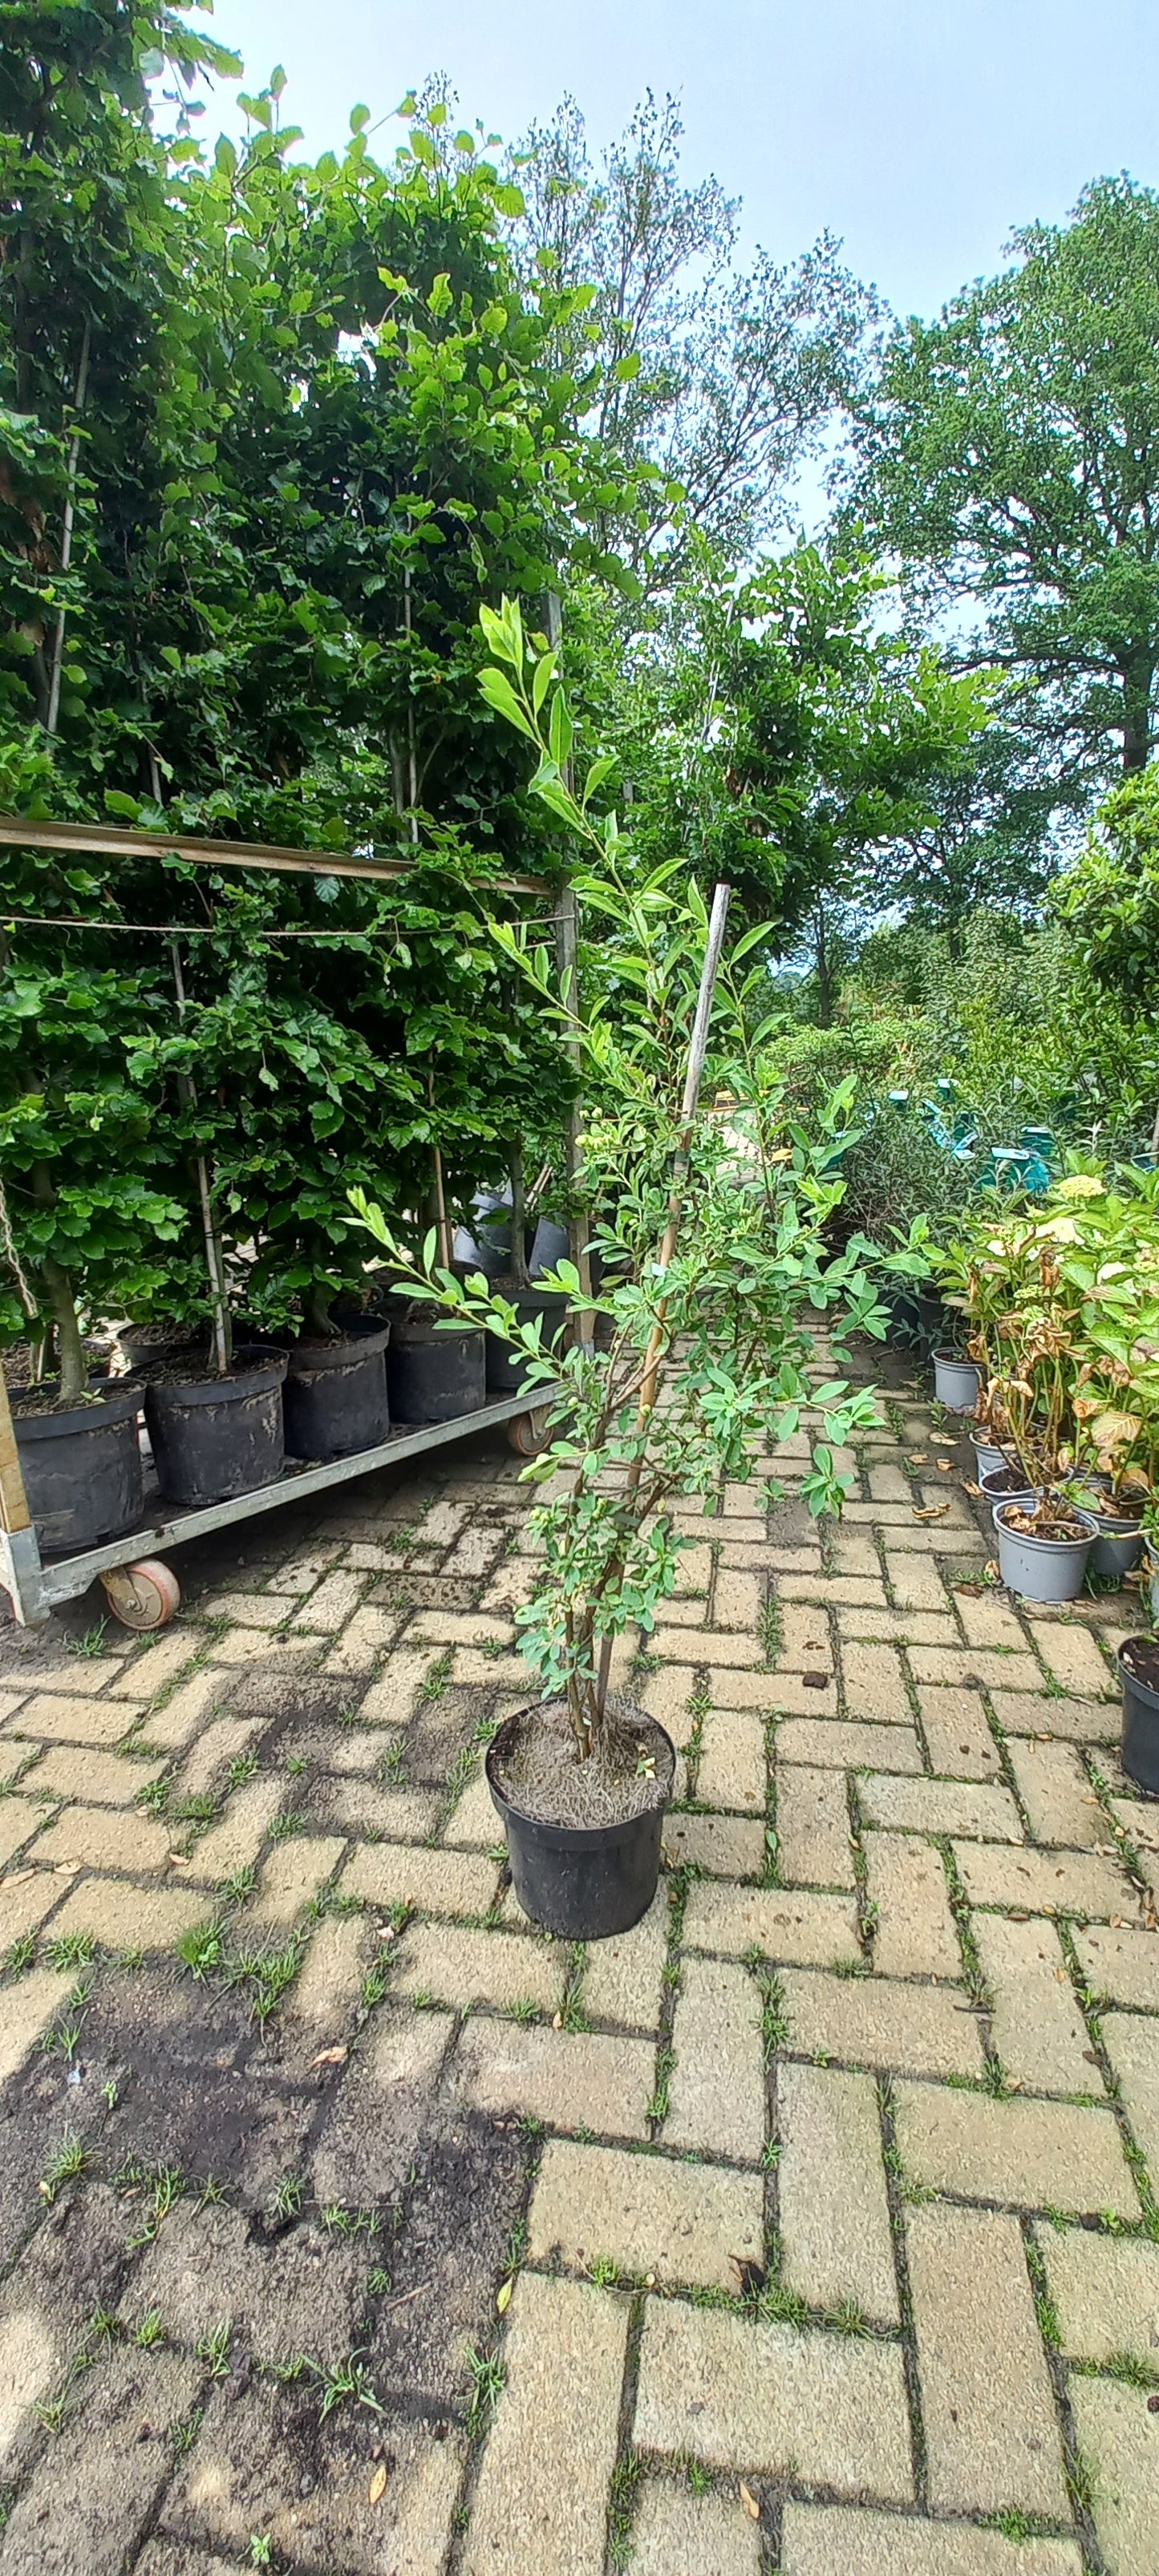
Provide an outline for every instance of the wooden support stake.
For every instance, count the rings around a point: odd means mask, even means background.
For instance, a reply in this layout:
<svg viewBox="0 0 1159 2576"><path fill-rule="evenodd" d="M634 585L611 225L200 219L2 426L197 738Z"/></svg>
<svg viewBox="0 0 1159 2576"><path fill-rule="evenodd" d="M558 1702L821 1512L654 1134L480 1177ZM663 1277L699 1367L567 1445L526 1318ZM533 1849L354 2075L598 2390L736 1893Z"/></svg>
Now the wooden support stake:
<svg viewBox="0 0 1159 2576"><path fill-rule="evenodd" d="M686 1069L680 1126L674 1158L665 1230L657 1262L661 1275L666 1274L676 1251L684 1189L706 1055L715 987L723 946L731 888L720 882L714 891L707 942ZM667 1293L661 1294L648 1344L637 1414L637 1437L642 1437L657 1397L661 1355L664 1346ZM601 1712L606 1698L613 1640L609 1633L601 1641L597 1702ZM626 1483L627 1493L637 1492L643 1473L642 1449L630 1462Z"/></svg>
<svg viewBox="0 0 1159 2576"><path fill-rule="evenodd" d="M0 1522L8 1535L29 1529L31 1523L12 1418L6 1379L0 1367Z"/></svg>
<svg viewBox="0 0 1159 2576"><path fill-rule="evenodd" d="M214 1218L208 1167L204 1155L198 1153L195 1158L207 1267L212 1298L214 1344L218 1373L223 1376L228 1372L231 1355L227 1300L221 1249ZM170 943L179 1021L184 1021L186 998L178 942L174 937ZM178 1077L178 1092L184 1106L196 1107L196 1089L191 1076L182 1072Z"/></svg>
<svg viewBox="0 0 1159 2576"><path fill-rule="evenodd" d="M453 1240L447 1212L443 1165L440 1148L433 1134L433 1116L435 1097L433 1066L428 1061L427 1084L428 1105L432 1113L432 1164L440 1265L448 1270L452 1266Z"/></svg>
<svg viewBox="0 0 1159 2576"><path fill-rule="evenodd" d="M564 1043L577 1082L577 1093L568 1109L565 1130L565 1171L572 1208L582 1153L583 1120L578 1088L582 1066L582 1052L578 1024L578 902L573 888L568 884L561 889L556 919L557 970L563 983L566 979L568 1020ZM579 1275L582 1295L586 1298L592 1294L590 1258L587 1247L589 1221L584 1215L573 1213L569 1220L571 1258ZM550 648L558 652L562 636L562 610L558 595L550 593L546 602L546 627ZM577 1342L594 1340L594 1316L581 1314L571 1318L571 1328ZM570 790L573 784L571 759L564 764L564 780Z"/></svg>

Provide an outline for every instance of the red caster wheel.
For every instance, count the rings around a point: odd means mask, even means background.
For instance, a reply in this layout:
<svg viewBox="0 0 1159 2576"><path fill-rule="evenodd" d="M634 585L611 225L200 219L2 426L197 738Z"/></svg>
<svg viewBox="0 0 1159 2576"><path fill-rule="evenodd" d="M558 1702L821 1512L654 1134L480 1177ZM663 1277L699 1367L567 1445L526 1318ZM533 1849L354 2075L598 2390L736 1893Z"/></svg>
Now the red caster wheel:
<svg viewBox="0 0 1159 2576"><path fill-rule="evenodd" d="M165 1563L159 1560L142 1560L133 1564L112 1569L100 1577L111 1611L122 1624L135 1631L147 1631L167 1625L180 1606L181 1596L177 1577Z"/></svg>
<svg viewBox="0 0 1159 2576"><path fill-rule="evenodd" d="M517 1455L529 1458L539 1454L547 1444L550 1409L546 1407L511 1417L507 1425L508 1443Z"/></svg>

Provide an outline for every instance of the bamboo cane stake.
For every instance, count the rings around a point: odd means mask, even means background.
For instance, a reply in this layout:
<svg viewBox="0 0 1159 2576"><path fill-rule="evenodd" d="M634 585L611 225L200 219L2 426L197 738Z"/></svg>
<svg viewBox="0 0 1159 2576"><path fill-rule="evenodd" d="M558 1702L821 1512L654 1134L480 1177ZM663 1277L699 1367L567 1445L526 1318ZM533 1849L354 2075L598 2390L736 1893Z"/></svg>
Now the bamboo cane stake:
<svg viewBox="0 0 1159 2576"><path fill-rule="evenodd" d="M440 1265L447 1269L451 1267L453 1244L446 1203L443 1165L440 1147L432 1135L431 1150ZM427 1092L428 1106L432 1114L432 1130L435 1096L433 1065L428 1060L427 1077Z"/></svg>
<svg viewBox="0 0 1159 2576"><path fill-rule="evenodd" d="M568 1108L565 1129L565 1170L570 1196L574 1191L581 1159L583 1120L578 1089L582 1065L576 989L578 950L578 902L573 888L566 884L560 892L556 923L557 970L567 993L567 1017L563 1040L576 1080L576 1094ZM587 1247L588 1224L582 1216L569 1219L571 1258L579 1276L582 1296L589 1299L592 1293L590 1259ZM562 638L562 607L558 594L548 593L546 601L546 629L551 650L558 652ZM582 1314L571 1317L571 1330L576 1341L594 1340L594 1316ZM564 764L563 777L569 792L573 787L573 767L569 758Z"/></svg>
<svg viewBox="0 0 1159 2576"><path fill-rule="evenodd" d="M207 1162L203 1154L198 1153L195 1158L206 1258L212 1296L214 1345L218 1371L222 1377L229 1371L230 1355L226 1295L220 1247L213 1215L212 1198ZM178 942L174 937L170 945L179 1021L184 1022L186 999ZM194 1108L198 1104L193 1078L185 1072L178 1075L178 1092L184 1106Z"/></svg>
<svg viewBox="0 0 1159 2576"><path fill-rule="evenodd" d="M684 1182L686 1178L707 1048L715 988L723 947L731 889L727 884L716 884L687 1063L664 1235L661 1243L658 1266L665 1275L677 1248ZM668 1301L666 1291L660 1297L648 1343L637 1411L637 1439L641 1439L656 1401ZM597 1703L602 1711L606 1696L613 1640L609 1632L601 1641ZM640 1449L629 1465L625 1491L637 1493L642 1478L643 1454Z"/></svg>

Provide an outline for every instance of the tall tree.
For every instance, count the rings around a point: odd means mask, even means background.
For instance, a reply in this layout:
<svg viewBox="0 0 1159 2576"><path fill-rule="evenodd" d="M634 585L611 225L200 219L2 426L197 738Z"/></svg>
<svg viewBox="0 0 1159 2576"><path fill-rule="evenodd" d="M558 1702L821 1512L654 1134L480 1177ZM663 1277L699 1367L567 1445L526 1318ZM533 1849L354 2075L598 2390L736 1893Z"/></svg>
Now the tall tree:
<svg viewBox="0 0 1159 2576"><path fill-rule="evenodd" d="M761 250L747 272L736 266L739 208L713 177L690 186L681 171L682 123L673 98L658 103L649 91L619 139L594 161L580 110L566 98L548 127L532 129L511 161L527 203L515 237L526 275L581 292L583 301L557 348L582 389L609 458L644 474L626 511L613 481L608 493L607 534L646 588L668 585L686 570L692 538L707 537L734 562L788 522L793 481L802 464L820 452L827 428L860 382L867 331L877 316L876 299L840 264L838 244L827 233L793 263L779 266Z"/></svg>
<svg viewBox="0 0 1159 2576"><path fill-rule="evenodd" d="M1032 225L1012 235L1010 267L965 291L930 325L914 318L896 328L887 346L879 382L857 425L860 462L854 502L870 537L900 556L911 593L926 606L983 607L986 622L975 649L1022 684L1021 720L1036 731L1058 774L1087 788L1145 765L1154 736L1159 648L1159 195L1123 176L1087 186L1067 226Z"/></svg>
<svg viewBox="0 0 1159 2576"><path fill-rule="evenodd" d="M925 784L923 809L908 819L893 845L880 855L879 901L899 907L917 927L947 934L952 957L959 953L964 925L978 907L997 908L1023 918L1036 912L1061 856L1061 845L1051 826L1058 804L1058 789L1018 730L996 718Z"/></svg>

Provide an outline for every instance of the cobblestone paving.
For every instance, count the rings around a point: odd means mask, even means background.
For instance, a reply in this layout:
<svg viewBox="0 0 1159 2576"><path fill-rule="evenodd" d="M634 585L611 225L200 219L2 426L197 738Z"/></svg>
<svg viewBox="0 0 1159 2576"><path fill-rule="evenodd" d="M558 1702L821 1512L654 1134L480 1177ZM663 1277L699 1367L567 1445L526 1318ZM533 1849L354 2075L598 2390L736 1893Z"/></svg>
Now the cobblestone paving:
<svg viewBox="0 0 1159 2576"><path fill-rule="evenodd" d="M1155 2576L1159 2563L1159 1938L1151 1894L1159 1807L1135 1800L1118 1770L1114 1643L1138 1618L1130 1595L1029 1617L982 1581L989 1544L963 1487L968 1460L895 1365L842 1527L819 1535L792 1494L805 1441L768 1463L789 1490L770 1511L764 1485L726 1489L690 1529L680 1586L638 1672L643 1699L683 1749L660 1896L636 1932L583 1953L533 1933L514 1904L479 1760L490 1727L525 1696L511 1616L529 1580L516 1461L479 1441L443 1455L429 1476L361 1481L309 1516L284 1512L186 1558L187 1610L153 1643L84 1633L89 1609L8 1641L0 1674L0 2562L5 2576L209 2576L254 2563L338 2576L772 2576Z"/></svg>

